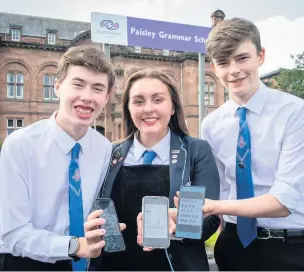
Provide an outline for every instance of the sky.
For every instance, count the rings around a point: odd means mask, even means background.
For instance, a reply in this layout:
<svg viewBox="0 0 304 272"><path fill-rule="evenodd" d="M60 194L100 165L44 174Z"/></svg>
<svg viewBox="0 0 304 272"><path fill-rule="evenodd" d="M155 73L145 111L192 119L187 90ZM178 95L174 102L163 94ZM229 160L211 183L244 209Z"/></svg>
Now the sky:
<svg viewBox="0 0 304 272"><path fill-rule="evenodd" d="M1 12L48 17L71 20L90 22L90 16L91 12L95 12L108 13L134 17L196 25L205 26L211 26L211 21L210 14L217 9L222 9L225 13L227 18L240 17L248 19L254 22L260 30L261 35L262 45L266 51L266 57L264 65L260 68L260 75L264 74L280 68L294 68L294 61L290 58L290 54L296 54L304 51L304 0L290 0L286 1L272 0L256 0L252 1L246 0L142 0L50 0L0 0Z"/></svg>

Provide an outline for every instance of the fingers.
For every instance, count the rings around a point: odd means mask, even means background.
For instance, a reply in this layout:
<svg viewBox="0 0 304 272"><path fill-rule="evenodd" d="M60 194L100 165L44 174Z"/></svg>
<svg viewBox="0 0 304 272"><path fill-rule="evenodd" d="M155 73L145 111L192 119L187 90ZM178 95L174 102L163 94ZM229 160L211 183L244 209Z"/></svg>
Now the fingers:
<svg viewBox="0 0 304 272"><path fill-rule="evenodd" d="M103 210L96 210L94 211L88 216L87 221L89 221L96 218L101 216L103 214Z"/></svg>
<svg viewBox="0 0 304 272"><path fill-rule="evenodd" d="M177 213L177 209L169 209L169 233L170 235L174 233L175 233L176 227L176 221Z"/></svg>
<svg viewBox="0 0 304 272"><path fill-rule="evenodd" d="M95 218L85 222L84 224L84 228L85 232L92 231L90 230L98 229L101 225L105 224L105 219L101 218Z"/></svg>
<svg viewBox="0 0 304 272"><path fill-rule="evenodd" d="M178 197L175 196L174 199L174 204L177 209L178 207L179 201Z"/></svg>
<svg viewBox="0 0 304 272"><path fill-rule="evenodd" d="M87 240L91 240L96 238L100 238L101 240L101 236L105 235L106 234L106 230L104 229L96 229L85 233L85 237Z"/></svg>
<svg viewBox="0 0 304 272"><path fill-rule="evenodd" d="M178 191L177 190L176 195L174 198L174 204L176 208L178 208L179 200L179 198L180 192Z"/></svg>
<svg viewBox="0 0 304 272"><path fill-rule="evenodd" d="M103 240L102 240L98 242L93 244L88 245L89 250L90 254L90 258L95 258L99 256L100 256L101 252L105 245L105 241Z"/></svg>
<svg viewBox="0 0 304 272"><path fill-rule="evenodd" d="M122 223L118 224L120 225L120 230L122 231L126 229L126 224Z"/></svg>
<svg viewBox="0 0 304 272"><path fill-rule="evenodd" d="M142 221L142 213L139 213L137 217L137 242L141 247L142 245L142 234L143 230Z"/></svg>

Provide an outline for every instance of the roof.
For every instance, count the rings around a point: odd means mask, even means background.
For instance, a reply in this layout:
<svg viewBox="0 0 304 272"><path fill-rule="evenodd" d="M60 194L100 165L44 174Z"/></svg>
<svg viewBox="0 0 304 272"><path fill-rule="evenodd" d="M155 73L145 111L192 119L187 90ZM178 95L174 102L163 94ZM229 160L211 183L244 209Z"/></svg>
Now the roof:
<svg viewBox="0 0 304 272"><path fill-rule="evenodd" d="M25 15L14 14L8 13L4 13L0 12L0 33L6 33L8 34L10 30L10 26L18 26L22 27L22 35L34 36L39 37L46 37L47 30L57 30L58 35L59 39L71 40L82 31L90 30L92 25L88 22L83 22L66 20Z"/></svg>
<svg viewBox="0 0 304 272"><path fill-rule="evenodd" d="M264 74L260 76L260 79L263 79L271 77L276 76L280 73L282 69L281 68L276 70L275 70Z"/></svg>

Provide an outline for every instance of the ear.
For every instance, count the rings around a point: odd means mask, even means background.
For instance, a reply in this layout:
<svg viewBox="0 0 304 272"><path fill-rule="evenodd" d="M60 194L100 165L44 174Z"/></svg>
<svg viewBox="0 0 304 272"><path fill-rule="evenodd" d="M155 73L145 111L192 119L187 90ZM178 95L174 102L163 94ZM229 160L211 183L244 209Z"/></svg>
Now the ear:
<svg viewBox="0 0 304 272"><path fill-rule="evenodd" d="M264 63L265 57L265 48L262 48L258 55L259 66L260 66Z"/></svg>
<svg viewBox="0 0 304 272"><path fill-rule="evenodd" d="M57 78L55 80L54 91L57 97L60 98L60 94L59 87L60 89L60 84Z"/></svg>
<svg viewBox="0 0 304 272"><path fill-rule="evenodd" d="M212 69L215 74L216 74L216 70L213 60L211 60L210 63Z"/></svg>

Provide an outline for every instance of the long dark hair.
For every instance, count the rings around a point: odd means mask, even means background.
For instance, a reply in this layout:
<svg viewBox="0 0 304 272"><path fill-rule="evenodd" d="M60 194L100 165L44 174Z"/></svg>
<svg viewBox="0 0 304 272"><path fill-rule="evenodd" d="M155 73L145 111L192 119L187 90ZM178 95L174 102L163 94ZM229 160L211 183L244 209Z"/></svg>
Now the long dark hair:
<svg viewBox="0 0 304 272"><path fill-rule="evenodd" d="M122 98L123 126L123 134L124 138L128 138L133 137L134 133L138 130L133 121L128 107L130 96L130 90L135 82L141 79L146 78L150 78L157 79L167 86L172 100L174 110L174 114L172 115L168 125L171 131L181 136L185 136L189 135L189 133L185 122L184 113L181 102L179 94L177 88L173 82L173 76L166 72L159 70L146 69L137 71L131 74L127 81L127 85Z"/></svg>

